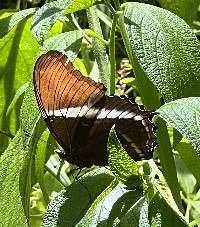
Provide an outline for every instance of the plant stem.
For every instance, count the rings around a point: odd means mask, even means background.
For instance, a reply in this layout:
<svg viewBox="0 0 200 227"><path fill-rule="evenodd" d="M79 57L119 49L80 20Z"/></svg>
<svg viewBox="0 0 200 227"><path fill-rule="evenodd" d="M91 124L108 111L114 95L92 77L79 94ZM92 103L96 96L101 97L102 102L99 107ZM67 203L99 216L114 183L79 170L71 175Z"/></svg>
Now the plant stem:
<svg viewBox="0 0 200 227"><path fill-rule="evenodd" d="M109 52L110 58L110 94L114 94L115 92L115 83L116 73L116 69L115 52L115 31L117 23L118 15L119 14L115 14L113 17L112 28L111 27L110 38Z"/></svg>
<svg viewBox="0 0 200 227"><path fill-rule="evenodd" d="M86 29L84 30L85 34L87 34L89 36L93 37L97 39L103 44L107 46L109 45L109 42L104 39L96 33L90 29Z"/></svg>
<svg viewBox="0 0 200 227"><path fill-rule="evenodd" d="M105 3L106 5L114 16L115 12L116 13L115 7L114 9L109 0L105 0Z"/></svg>
<svg viewBox="0 0 200 227"><path fill-rule="evenodd" d="M88 42L90 45L92 42L92 41L83 30L79 25L77 21L76 22L76 18L75 18L73 13L71 13L70 16L73 23L76 28L82 32L83 32L84 36L84 37Z"/></svg>
<svg viewBox="0 0 200 227"><path fill-rule="evenodd" d="M113 0L114 2L115 7L117 11L120 11L121 10L121 6L120 5L119 0Z"/></svg>
<svg viewBox="0 0 200 227"><path fill-rule="evenodd" d="M99 70L100 73L99 74L100 81L108 88L109 88L109 77L110 71L108 59L105 46L99 40L95 39L94 38L92 43L94 55L97 61L97 63ZM94 7L90 7L87 11L88 20L90 28L96 33L99 34L97 35L103 39L102 31L100 25L98 16L96 6L92 6Z"/></svg>
<svg viewBox="0 0 200 227"><path fill-rule="evenodd" d="M181 211L182 211L182 207L180 195L180 188L178 182L175 164L174 161L172 150L168 133L165 121L158 117L156 121L156 125L158 126L157 133L157 141L159 141L157 149L158 150L158 154L161 164L163 170L163 174L172 193L174 199L176 203L180 210Z"/></svg>
<svg viewBox="0 0 200 227"><path fill-rule="evenodd" d="M21 9L20 8L21 0L17 0L16 7L17 10Z"/></svg>
<svg viewBox="0 0 200 227"><path fill-rule="evenodd" d="M22 8L23 10L27 8L27 0L22 0Z"/></svg>
<svg viewBox="0 0 200 227"><path fill-rule="evenodd" d="M127 95L134 90L134 87L131 87L128 89L127 90L125 93Z"/></svg>

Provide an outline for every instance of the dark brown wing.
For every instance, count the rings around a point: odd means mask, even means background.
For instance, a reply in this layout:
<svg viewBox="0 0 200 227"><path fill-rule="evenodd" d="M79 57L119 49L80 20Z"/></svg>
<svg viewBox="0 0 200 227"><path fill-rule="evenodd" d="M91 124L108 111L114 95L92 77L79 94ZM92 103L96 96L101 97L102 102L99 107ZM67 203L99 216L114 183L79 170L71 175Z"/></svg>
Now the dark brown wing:
<svg viewBox="0 0 200 227"><path fill-rule="evenodd" d="M112 126L115 124L115 129L118 137L120 141L128 153L135 161L144 159L148 159L152 158L155 139L154 130L154 126L150 119L153 113L145 111L141 111L136 103L131 102L128 98L124 97L115 96L109 97L110 96L105 96L92 107L89 110L81 120L77 126L76 131L74 135L74 140L73 144L77 147L76 152L76 156L79 157L79 165L81 165L81 161L87 162L88 166L91 166L92 164L99 165L107 165L108 163L107 145L109 133Z"/></svg>
<svg viewBox="0 0 200 227"><path fill-rule="evenodd" d="M98 132L106 128L110 131L111 127L115 124L115 130L120 141L127 152L135 161L152 158L153 154L153 149L155 145L155 134L154 136L155 129L154 125L151 121L152 116L153 116L152 112L146 111L142 111L136 103L124 96L118 97L120 96L114 96L112 97L106 97L104 102L103 107L96 117L97 118L96 122L93 126L90 131L90 136L97 137L98 139ZM99 105L98 102L95 106Z"/></svg>

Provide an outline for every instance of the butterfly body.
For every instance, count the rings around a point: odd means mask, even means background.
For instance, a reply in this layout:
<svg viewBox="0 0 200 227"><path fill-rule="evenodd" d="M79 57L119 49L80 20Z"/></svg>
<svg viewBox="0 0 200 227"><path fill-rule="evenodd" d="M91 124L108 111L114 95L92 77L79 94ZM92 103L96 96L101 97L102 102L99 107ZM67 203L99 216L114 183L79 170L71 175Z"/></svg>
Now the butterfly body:
<svg viewBox="0 0 200 227"><path fill-rule="evenodd" d="M108 137L112 126L114 126L119 139L130 156L135 160L139 160L152 157L152 153L153 143L155 139L154 133L153 124L150 120L152 113L147 111L141 111L136 103L131 101L126 96L109 96L105 95L106 89L103 84L94 81L82 75L63 54L56 51L51 51L46 54L41 56L37 61L34 73L34 83L36 98L40 108L43 117L49 129L64 150L62 157L68 161L81 167L89 167L93 164L103 166L108 165L107 145Z"/></svg>

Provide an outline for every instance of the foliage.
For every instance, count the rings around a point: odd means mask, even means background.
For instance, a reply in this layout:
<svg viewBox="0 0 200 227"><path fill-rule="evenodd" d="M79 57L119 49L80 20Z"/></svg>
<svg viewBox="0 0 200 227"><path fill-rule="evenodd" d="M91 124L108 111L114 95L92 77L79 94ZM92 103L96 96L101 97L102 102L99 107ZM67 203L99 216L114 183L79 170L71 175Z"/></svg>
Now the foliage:
<svg viewBox="0 0 200 227"><path fill-rule="evenodd" d="M0 218L3 226L41 226L78 226L194 226L200 223L200 189L200 175L199 171L200 155L200 55L199 42L189 26L193 27L198 36L199 23L196 13L200 2L196 0L191 1L189 6L187 0L175 1L165 1L159 0L160 8L154 5L155 1L151 1L147 4L139 2L128 2L120 5L119 0L101 2L93 0L88 1L68 0L56 0L45 4L37 9L33 7L20 10L2 9L0 15L0 86L1 92L0 115L0 199ZM126 72L128 76L120 82L129 87L125 93L131 96L136 93L138 102L143 103L146 108L157 112L154 122L158 126L157 135L157 141L158 145L154 153L159 157L162 173L153 161L134 162L126 153L117 139L115 132L111 130L108 143L109 163L110 168L106 167L87 169L82 170L78 175L78 180L72 181L77 172L69 163L61 163L54 151L55 141L50 134L40 116L33 89L32 74L37 57L53 49L64 52L76 65L83 74L102 81L108 89L109 94L120 92L116 85L116 77L119 67L118 63L124 56L129 58L129 66ZM38 5L40 1L34 1L32 6ZM22 7L28 6L23 1ZM17 8L21 6L18 1Z"/></svg>

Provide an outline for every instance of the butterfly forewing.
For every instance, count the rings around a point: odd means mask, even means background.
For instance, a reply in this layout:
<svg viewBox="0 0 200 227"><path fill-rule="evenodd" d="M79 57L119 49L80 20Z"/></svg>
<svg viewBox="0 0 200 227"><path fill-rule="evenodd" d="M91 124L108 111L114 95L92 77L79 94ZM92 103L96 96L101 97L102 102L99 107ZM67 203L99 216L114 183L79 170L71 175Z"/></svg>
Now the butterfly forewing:
<svg viewBox="0 0 200 227"><path fill-rule="evenodd" d="M58 141L64 149L71 150L73 146L72 144L73 132L75 129L78 122L74 119L81 113L84 114L84 111L87 111L88 105L88 101L91 105L99 100L104 93L105 89L103 85L87 78L81 75L80 71L77 71L64 55L56 51L52 51L45 55L42 55L38 60L35 67L34 76L34 81L36 97L41 111L44 118L48 126Z"/></svg>
<svg viewBox="0 0 200 227"><path fill-rule="evenodd" d="M64 55L56 51L52 51L45 55L42 55L38 60L36 64L34 77L35 83L36 96L41 105L40 107L44 108L46 115L51 117L52 111L59 111L62 109L68 109L71 107L81 107L88 103L87 102L92 101L91 105L98 101L104 94L105 90L103 84L94 82L94 81L81 75L81 73L77 70L74 67Z"/></svg>

